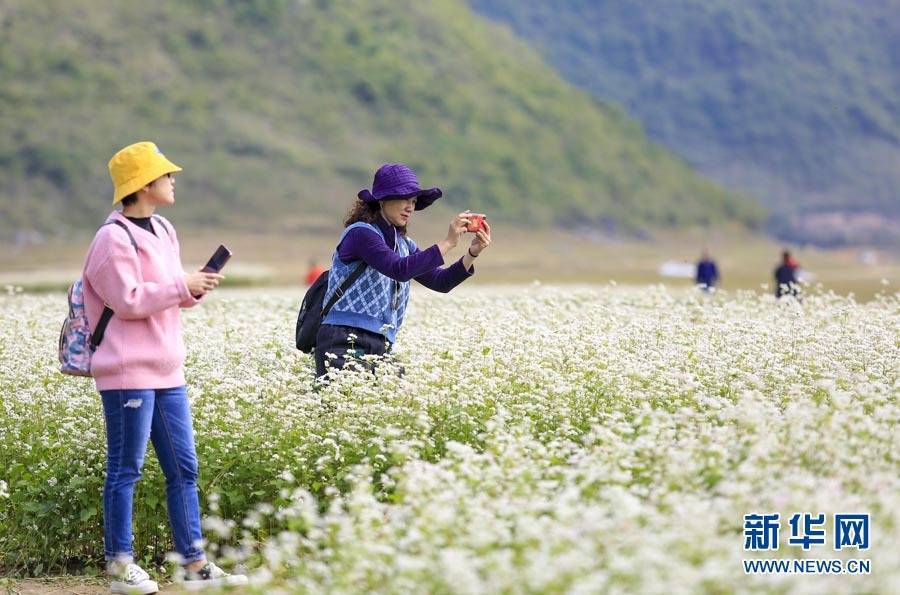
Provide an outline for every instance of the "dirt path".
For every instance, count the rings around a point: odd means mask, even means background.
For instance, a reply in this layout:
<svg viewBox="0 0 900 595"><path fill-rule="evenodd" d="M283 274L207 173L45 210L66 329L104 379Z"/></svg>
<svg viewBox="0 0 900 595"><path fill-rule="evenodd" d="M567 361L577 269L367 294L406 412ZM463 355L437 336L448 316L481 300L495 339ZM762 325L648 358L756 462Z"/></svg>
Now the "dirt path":
<svg viewBox="0 0 900 595"><path fill-rule="evenodd" d="M0 581L0 594L9 595L108 595L109 591L108 583L102 579L90 578L64 577L62 578L33 579L18 581L12 581L10 585ZM182 592L173 585L165 585L161 587L160 593L177 593Z"/></svg>

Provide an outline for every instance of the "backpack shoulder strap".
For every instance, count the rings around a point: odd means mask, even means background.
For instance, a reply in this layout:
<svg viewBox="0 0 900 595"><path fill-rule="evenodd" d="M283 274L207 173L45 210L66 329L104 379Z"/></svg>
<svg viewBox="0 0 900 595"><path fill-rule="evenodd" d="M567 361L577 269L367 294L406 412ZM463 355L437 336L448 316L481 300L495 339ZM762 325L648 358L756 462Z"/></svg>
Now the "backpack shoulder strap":
<svg viewBox="0 0 900 595"><path fill-rule="evenodd" d="M114 313L110 306L104 305L103 311L94 330L91 334L90 345L92 351L97 349L103 338L107 326ZM136 252L138 251L138 246L131 232L125 224L118 220L111 220L104 223L101 227L114 224L118 226L124 230L128 236L130 241Z"/></svg>
<svg viewBox="0 0 900 595"><path fill-rule="evenodd" d="M169 227L164 218L159 215L155 214L151 216L153 220L160 224L160 225L164 230L166 232L167 236L171 237L171 233Z"/></svg>
<svg viewBox="0 0 900 595"><path fill-rule="evenodd" d="M334 305L363 273L368 266L365 261L360 261L360 263L357 267L337 289L327 304L323 307L321 317L322 315L323 320L330 310Z"/></svg>
<svg viewBox="0 0 900 595"><path fill-rule="evenodd" d="M365 261L361 261L357 267L337 289L328 302L323 307L321 315L323 319L334 305L346 292L352 285L365 271L368 265ZM383 237L383 235L378 227L370 223L356 222L346 227L342 232L338 245L338 247L351 230L359 228L369 229L377 233Z"/></svg>
<svg viewBox="0 0 900 595"><path fill-rule="evenodd" d="M103 338L107 326L114 312L109 306L104 306L104 309L93 332L91 333L90 344L92 351L96 350Z"/></svg>
<svg viewBox="0 0 900 595"><path fill-rule="evenodd" d="M138 247L136 242L131 232L126 225L122 222L118 220L111 220L104 223L101 227L108 225L114 224L118 226L124 230L128 236L130 241L136 252L138 251Z"/></svg>

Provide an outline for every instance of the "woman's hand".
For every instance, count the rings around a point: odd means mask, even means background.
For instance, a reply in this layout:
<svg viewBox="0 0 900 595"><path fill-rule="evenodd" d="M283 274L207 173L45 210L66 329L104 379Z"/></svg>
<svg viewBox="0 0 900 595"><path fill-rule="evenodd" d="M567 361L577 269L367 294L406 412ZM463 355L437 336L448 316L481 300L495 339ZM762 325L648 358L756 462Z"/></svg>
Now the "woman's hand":
<svg viewBox="0 0 900 595"><path fill-rule="evenodd" d="M199 271L195 273L185 274L184 277L189 291L193 296L198 297L216 288L224 277L222 274Z"/></svg>
<svg viewBox="0 0 900 595"><path fill-rule="evenodd" d="M491 244L491 230L487 221L483 221L483 227L476 233L466 254L463 255L462 264L467 271L471 271L473 265L476 257L486 248Z"/></svg>
<svg viewBox="0 0 900 595"><path fill-rule="evenodd" d="M491 244L491 229L486 219L483 223L483 227L477 232L473 238L469 249L470 253L476 257Z"/></svg>
<svg viewBox="0 0 900 595"><path fill-rule="evenodd" d="M458 215L451 221L446 238L437 244L443 256L451 250L456 247L462 234L466 232L466 227L469 222L469 217L470 211L466 210Z"/></svg>

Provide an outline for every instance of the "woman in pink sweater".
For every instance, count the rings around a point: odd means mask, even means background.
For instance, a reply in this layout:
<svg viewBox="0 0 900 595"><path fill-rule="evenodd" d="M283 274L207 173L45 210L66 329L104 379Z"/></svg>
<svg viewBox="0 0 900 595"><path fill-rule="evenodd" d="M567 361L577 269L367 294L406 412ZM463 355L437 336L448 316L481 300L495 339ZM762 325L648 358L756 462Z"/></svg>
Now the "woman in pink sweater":
<svg viewBox="0 0 900 595"><path fill-rule="evenodd" d="M108 163L115 189L113 205L122 203L122 211L113 211L96 235L88 251L82 278L87 320L98 321L106 304L114 311L101 342L91 359L91 370L103 401L107 438L107 474L104 489L104 542L112 593L155 593L158 585L134 561L132 546L132 504L135 484L140 477L148 440L152 442L166 479L167 506L176 549L184 564L186 586L196 587L246 583L246 577L228 574L206 560L202 545L197 484L198 467L183 368L184 354L179 308L194 307L206 293L216 288L223 276L207 272L186 273L181 265L178 238L172 225L154 212L159 207L175 204L174 173L182 170L167 159L152 142L140 142L120 150Z"/></svg>

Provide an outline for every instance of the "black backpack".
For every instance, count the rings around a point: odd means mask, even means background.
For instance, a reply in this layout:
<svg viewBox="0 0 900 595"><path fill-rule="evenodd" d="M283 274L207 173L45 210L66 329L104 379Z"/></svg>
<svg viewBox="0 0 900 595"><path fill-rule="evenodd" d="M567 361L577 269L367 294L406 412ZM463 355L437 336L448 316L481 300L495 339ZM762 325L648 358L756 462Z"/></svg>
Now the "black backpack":
<svg viewBox="0 0 900 595"><path fill-rule="evenodd" d="M366 262L361 262L336 291L327 304L323 306L324 298L328 285L329 271L327 270L320 275L307 291L301 304L296 324L295 332L296 348L306 353L311 353L316 347L316 337L322 321L334 305L363 273L367 266Z"/></svg>

